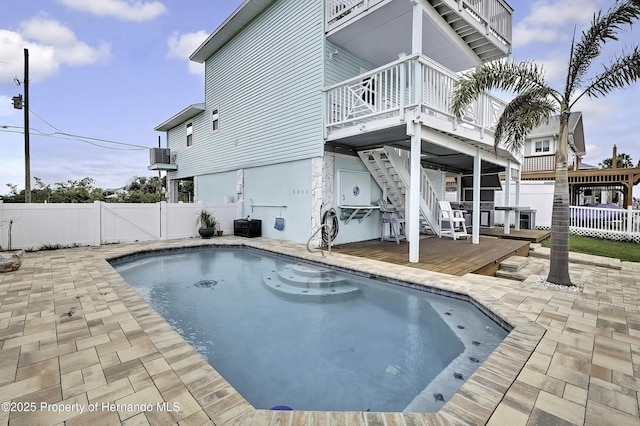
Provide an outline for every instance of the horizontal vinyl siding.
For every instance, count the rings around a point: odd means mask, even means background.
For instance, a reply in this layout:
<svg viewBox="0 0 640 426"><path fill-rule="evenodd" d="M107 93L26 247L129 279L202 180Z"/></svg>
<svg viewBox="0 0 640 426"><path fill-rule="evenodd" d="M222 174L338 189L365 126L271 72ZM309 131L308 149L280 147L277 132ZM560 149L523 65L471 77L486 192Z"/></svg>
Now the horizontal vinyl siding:
<svg viewBox="0 0 640 426"><path fill-rule="evenodd" d="M354 77L362 73L362 70L370 70L375 68L373 64L365 60L360 58L353 54L328 41L326 42L325 86L329 86ZM334 59L330 59L329 54L336 51L338 52Z"/></svg>
<svg viewBox="0 0 640 426"><path fill-rule="evenodd" d="M298 160L322 155L322 86L323 9L321 1L277 0L206 62L206 110L199 121L194 120L194 148L186 151L178 163L180 174L185 176L205 174ZM219 108L219 131L212 134L210 118L213 107Z"/></svg>
<svg viewBox="0 0 640 426"><path fill-rule="evenodd" d="M168 172L169 179L180 179L194 176L193 171L193 167L188 167L197 157L196 146L203 144L202 135L207 125L208 117L205 113L201 113L189 120L171 129L167 133L167 146L171 151L171 153L176 155L176 163L179 169L175 172ZM192 137L193 143L192 147L187 147L186 134L186 127L187 123L193 123L193 133Z"/></svg>

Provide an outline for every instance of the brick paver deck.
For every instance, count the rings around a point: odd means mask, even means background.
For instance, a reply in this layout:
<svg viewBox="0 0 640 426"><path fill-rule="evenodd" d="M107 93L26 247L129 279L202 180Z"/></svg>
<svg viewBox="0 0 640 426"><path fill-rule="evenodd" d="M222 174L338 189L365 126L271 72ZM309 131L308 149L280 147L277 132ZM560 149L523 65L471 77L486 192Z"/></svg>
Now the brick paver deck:
<svg viewBox="0 0 640 426"><path fill-rule="evenodd" d="M470 274L456 277L383 262L337 254L307 253L302 245L266 239L245 239L229 236L207 241L196 239L26 253L21 270L0 275L0 402L12 401L0 409L0 423L13 425L56 424L81 425L119 424L136 425L194 424L301 425L428 425L467 424L516 425L639 425L640 383L640 264L621 262L619 268L581 264L571 264L572 279L584 286L583 292L544 285L540 276L531 276L522 283ZM398 279L468 295L514 327L513 331L438 413L349 413L255 410L112 269L105 259L140 251L206 244L244 244Z"/></svg>

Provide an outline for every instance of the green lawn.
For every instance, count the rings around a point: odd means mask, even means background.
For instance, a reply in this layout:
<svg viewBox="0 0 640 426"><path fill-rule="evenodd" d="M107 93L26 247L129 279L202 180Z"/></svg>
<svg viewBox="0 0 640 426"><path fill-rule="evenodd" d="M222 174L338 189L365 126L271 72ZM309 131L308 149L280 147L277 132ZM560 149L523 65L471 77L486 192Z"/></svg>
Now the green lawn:
<svg viewBox="0 0 640 426"><path fill-rule="evenodd" d="M630 242L614 241L583 236L571 235L569 247L570 251L594 255L617 258L623 261L640 262L640 244ZM550 238L542 242L543 247L550 247Z"/></svg>

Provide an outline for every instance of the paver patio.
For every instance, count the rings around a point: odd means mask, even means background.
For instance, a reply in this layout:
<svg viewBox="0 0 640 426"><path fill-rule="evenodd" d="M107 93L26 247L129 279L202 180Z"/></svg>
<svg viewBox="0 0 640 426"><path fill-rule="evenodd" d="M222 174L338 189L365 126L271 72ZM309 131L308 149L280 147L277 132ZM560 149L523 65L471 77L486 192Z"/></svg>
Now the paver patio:
<svg viewBox="0 0 640 426"><path fill-rule="evenodd" d="M303 245L267 239L245 239L230 236L207 241L195 239L26 253L21 270L0 275L0 402L13 401L0 411L0 423L15 425L52 424L136 424L359 425L428 425L467 424L516 425L640 425L640 264L621 262L618 267L583 264L571 264L572 279L584 286L583 291L546 286L540 276L532 276L521 282L469 274L458 277L339 254L306 253ZM514 327L509 336L438 413L347 413L255 410L116 273L105 259L141 251L205 244L243 244L402 280L470 296Z"/></svg>

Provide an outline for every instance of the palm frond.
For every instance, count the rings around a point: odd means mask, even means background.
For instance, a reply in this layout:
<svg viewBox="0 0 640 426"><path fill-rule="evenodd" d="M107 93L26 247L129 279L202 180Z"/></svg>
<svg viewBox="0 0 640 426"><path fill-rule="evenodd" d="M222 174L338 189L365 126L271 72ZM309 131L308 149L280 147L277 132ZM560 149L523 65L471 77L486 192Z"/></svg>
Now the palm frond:
<svg viewBox="0 0 640 426"><path fill-rule="evenodd" d="M623 2L617 1L604 15L601 11L594 15L593 21L591 27L587 30L582 32L581 40L574 46L572 44L572 49L569 67L569 73L565 90L564 96L566 100L570 99L573 92L582 85L584 78L594 59L600 56L604 44L611 40L618 41L618 34L622 31L624 26L633 24L640 16L640 0L628 0Z"/></svg>
<svg viewBox="0 0 640 426"><path fill-rule="evenodd" d="M518 95L507 104L497 124L494 135L494 139L495 149L502 142L508 151L515 152L521 150L524 145L527 136L533 129L547 121L552 113L557 112L558 106L550 97L551 90L548 88L534 88Z"/></svg>
<svg viewBox="0 0 640 426"><path fill-rule="evenodd" d="M593 78L589 84L578 98L574 100L574 104L584 94L594 98L605 95L616 89L623 88L640 79L640 51L637 45L630 54L624 55L617 58L611 65L605 66L603 72Z"/></svg>
<svg viewBox="0 0 640 426"><path fill-rule="evenodd" d="M453 95L451 110L452 114L460 118L468 105L481 94L493 90L509 91L519 93L535 88L548 87L544 79L542 68L531 62L497 61L484 64L479 68L469 73L464 74L459 81Z"/></svg>

